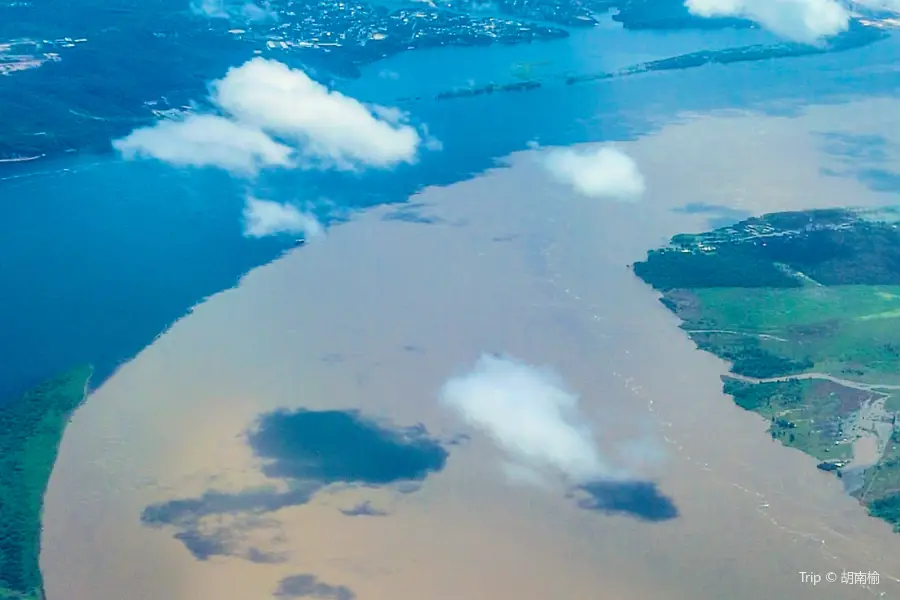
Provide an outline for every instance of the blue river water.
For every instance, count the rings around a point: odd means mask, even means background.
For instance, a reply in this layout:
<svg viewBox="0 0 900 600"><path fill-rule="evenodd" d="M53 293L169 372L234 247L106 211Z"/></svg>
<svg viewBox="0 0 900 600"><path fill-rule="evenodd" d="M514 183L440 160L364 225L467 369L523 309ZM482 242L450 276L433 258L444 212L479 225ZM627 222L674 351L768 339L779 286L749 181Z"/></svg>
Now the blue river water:
<svg viewBox="0 0 900 600"><path fill-rule="evenodd" d="M124 162L111 155L33 163L0 180L0 332L0 402L60 371L85 361L96 366L95 386L204 298L235 285L246 271L276 258L293 244L291 238L248 239L242 236L241 210L248 185L213 170L178 170L152 162ZM438 101L429 99L402 103L413 122L427 124L428 132L443 143L440 151L424 151L419 162L390 172L342 173L283 172L269 174L252 185L255 195L276 200L327 201L350 211L384 203L404 202L422 186L451 184L493 166L496 160L536 140L545 145L566 145L588 141L628 139L647 134L686 113L731 108L792 112L809 103L839 102L849 97L889 95L900 89L900 70L895 68L899 45L895 38L846 53L655 73L572 86L564 85L557 76L597 72L706 48L720 48L773 41L761 30L648 33L629 33L607 24L553 43L473 49L441 49L409 53L369 66L361 79L339 83L339 88L363 101L395 105L401 97L426 97L455 86L514 81L513 70L531 62L532 75L547 79L541 90Z"/></svg>

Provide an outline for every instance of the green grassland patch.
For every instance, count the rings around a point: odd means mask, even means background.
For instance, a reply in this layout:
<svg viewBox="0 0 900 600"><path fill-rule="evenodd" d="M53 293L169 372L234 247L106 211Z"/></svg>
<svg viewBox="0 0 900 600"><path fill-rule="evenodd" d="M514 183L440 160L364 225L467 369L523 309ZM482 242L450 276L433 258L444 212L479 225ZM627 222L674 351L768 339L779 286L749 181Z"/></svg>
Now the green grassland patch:
<svg viewBox="0 0 900 600"><path fill-rule="evenodd" d="M684 290L665 294L667 305L683 319L682 327L689 332L698 346L728 360L738 362L738 355L765 355L777 357L784 361L782 372L756 375L740 370L734 372L762 378L816 370L840 376L871 373L900 374L900 319L876 318L897 311L900 315L900 286L852 286L823 288L715 288Z"/></svg>

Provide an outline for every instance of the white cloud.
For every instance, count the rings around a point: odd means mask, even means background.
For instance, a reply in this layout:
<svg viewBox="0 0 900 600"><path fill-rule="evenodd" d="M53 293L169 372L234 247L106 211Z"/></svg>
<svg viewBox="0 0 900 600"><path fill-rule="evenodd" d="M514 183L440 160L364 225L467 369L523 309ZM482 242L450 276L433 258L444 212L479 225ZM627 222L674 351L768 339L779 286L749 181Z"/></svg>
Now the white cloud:
<svg viewBox="0 0 900 600"><path fill-rule="evenodd" d="M403 114L395 109L380 107L368 107L354 99L331 90L307 76L303 71L290 68L282 63L258 57L228 71L224 78L211 84L211 97L215 104L236 120L268 132L276 137L297 143L304 155L319 166L348 170L366 167L389 168L401 163L414 163L422 139L415 128L401 122Z"/></svg>
<svg viewBox="0 0 900 600"><path fill-rule="evenodd" d="M249 21L277 20L277 15L265 1L262 6L249 1L242 4L229 3L224 0L193 0L190 5L191 12L196 15L211 18L217 18L226 19L240 17Z"/></svg>
<svg viewBox="0 0 900 600"><path fill-rule="evenodd" d="M551 151L546 158L546 166L558 180L571 186L580 193L587 196L607 198L624 201L636 200L642 196L646 188L645 181L634 160L620 150L610 147L600 147L595 149L584 151L565 149Z"/></svg>
<svg viewBox="0 0 900 600"><path fill-rule="evenodd" d="M244 235L248 237L263 237L282 233L301 234L308 239L321 236L324 232L323 226L312 213L300 211L295 205L260 199L248 196L243 213L245 222Z"/></svg>
<svg viewBox="0 0 900 600"><path fill-rule="evenodd" d="M199 114L176 120L161 119L155 125L138 129L125 138L112 142L125 158L154 158L179 166L216 166L238 175L253 177L264 167L358 169L367 167L384 169L415 162L420 145L430 150L440 150L440 142L429 135L425 126L419 131L406 123L407 114L395 108L363 104L354 99L329 90L300 71L273 60L256 58L228 71L225 77L210 84L211 101L221 114ZM215 12L215 1L208 9Z"/></svg>
<svg viewBox="0 0 900 600"><path fill-rule="evenodd" d="M507 475L518 481L541 481L540 472L549 470L565 477L575 484L615 477L617 472L607 464L578 408L578 397L565 389L558 376L549 370L536 368L509 358L482 355L471 372L448 381L441 390L440 401L461 415L465 421L487 433L508 455L513 464L506 466Z"/></svg>
<svg viewBox="0 0 900 600"><path fill-rule="evenodd" d="M407 117L406 113L400 109L395 107L388 107L372 104L364 104L365 108L371 112L376 117L394 125L402 125L405 121Z"/></svg>
<svg viewBox="0 0 900 600"><path fill-rule="evenodd" d="M895 13L900 13L900 0L859 0L853 4L869 9L889 11Z"/></svg>
<svg viewBox="0 0 900 600"><path fill-rule="evenodd" d="M703 17L739 17L754 21L777 35L792 40L807 43L815 43L823 38L847 31L851 15L842 0L687 0L685 4L692 14Z"/></svg>
<svg viewBox="0 0 900 600"><path fill-rule="evenodd" d="M263 5L258 5L252 2L247 2L240 6L240 14L246 19L253 22L266 21L278 21L278 16L266 1Z"/></svg>
<svg viewBox="0 0 900 600"><path fill-rule="evenodd" d="M211 18L228 18L229 15L222 0L202 0L199 2L195 1L191 2L190 7L192 13L199 16L205 16Z"/></svg>
<svg viewBox="0 0 900 600"><path fill-rule="evenodd" d="M287 167L292 165L292 149L273 140L263 132L215 115L191 115L181 120L161 120L154 125L137 129L126 137L113 142L113 146L127 159L138 158L152 158L178 166L214 166L236 174L252 176L262 168L276 166Z"/></svg>

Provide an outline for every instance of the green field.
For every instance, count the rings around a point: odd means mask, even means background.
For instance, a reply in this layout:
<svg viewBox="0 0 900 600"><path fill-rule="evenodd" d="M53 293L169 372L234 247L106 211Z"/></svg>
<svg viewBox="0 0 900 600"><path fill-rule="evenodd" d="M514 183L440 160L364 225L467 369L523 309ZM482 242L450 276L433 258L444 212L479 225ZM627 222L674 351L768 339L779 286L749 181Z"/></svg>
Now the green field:
<svg viewBox="0 0 900 600"><path fill-rule="evenodd" d="M688 330L717 330L767 335L773 337L744 336L737 341L734 334L691 334L700 343L709 343L715 346L740 344L757 347L765 352L795 361L808 361L812 364L800 370L824 372L861 381L894 383L900 371L900 286L849 286L785 288L712 288L691 290L681 296L692 296L698 308L685 316L684 328Z"/></svg>
<svg viewBox="0 0 900 600"><path fill-rule="evenodd" d="M853 433L862 409L890 432L900 408L900 391L877 386L900 386L900 232L895 219L879 221L873 215L844 209L768 215L704 234L676 236L668 247L650 252L646 261L633 265L636 274L662 293L662 303L681 318L682 326L698 347L730 362L732 376L723 377L725 391L739 405L768 419L770 436L821 461L820 467L838 473L853 456ZM900 527L900 432L894 430L879 462L864 473L864 485L853 494L875 515ZM822 378L823 373L840 381ZM884 398L884 411L877 408Z"/></svg>
<svg viewBox="0 0 900 600"><path fill-rule="evenodd" d="M64 430L74 409L83 401L92 370L86 366L78 368L42 384L22 397L0 406L0 599L43 599L42 581L38 563L43 499Z"/></svg>

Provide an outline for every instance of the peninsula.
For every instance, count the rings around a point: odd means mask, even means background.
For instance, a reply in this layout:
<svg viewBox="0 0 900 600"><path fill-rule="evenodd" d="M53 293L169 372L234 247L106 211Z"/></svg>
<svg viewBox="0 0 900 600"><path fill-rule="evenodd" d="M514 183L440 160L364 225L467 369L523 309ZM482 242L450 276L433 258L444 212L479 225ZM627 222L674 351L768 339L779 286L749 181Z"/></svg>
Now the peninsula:
<svg viewBox="0 0 900 600"><path fill-rule="evenodd" d="M815 458L821 470L835 473L872 515L886 520L900 531L900 431L895 427L900 404L900 208L872 210L833 209L769 214L705 233L676 235L667 247L649 252L647 259L632 266L635 274L662 294L661 302L681 319L681 325L698 347L731 363L730 373L723 377L724 390L742 408L753 411L768 419L770 436Z"/></svg>

